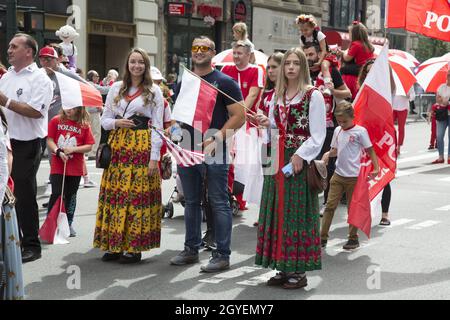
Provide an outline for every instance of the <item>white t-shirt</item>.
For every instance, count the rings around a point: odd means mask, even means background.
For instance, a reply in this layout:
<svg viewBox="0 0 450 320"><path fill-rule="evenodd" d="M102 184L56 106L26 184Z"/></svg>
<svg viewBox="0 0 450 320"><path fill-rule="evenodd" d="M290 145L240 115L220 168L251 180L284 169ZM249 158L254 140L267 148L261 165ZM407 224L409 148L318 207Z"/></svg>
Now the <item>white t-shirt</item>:
<svg viewBox="0 0 450 320"><path fill-rule="evenodd" d="M8 109L3 109L9 125L8 131L11 139L23 141L30 141L39 138L43 138L47 136L48 114L48 109L53 97L53 86L52 82L45 72L37 67L36 62L19 71L18 74L12 66L8 71L0 80L0 91L4 93L10 99L27 104L34 109L42 114L41 118L37 119L26 117L19 114Z"/></svg>
<svg viewBox="0 0 450 320"><path fill-rule="evenodd" d="M448 103L450 98L450 86L446 86L448 85L445 83L438 87L437 94L443 98L444 98L445 102L446 100L448 105Z"/></svg>
<svg viewBox="0 0 450 320"><path fill-rule="evenodd" d="M325 39L326 37L326 35L320 31L318 31L317 38L317 39L319 42ZM305 37L305 43L312 42L314 42L314 38L312 34L311 36L307 37ZM302 41L301 36L300 39L300 44L302 48L305 44Z"/></svg>
<svg viewBox="0 0 450 320"><path fill-rule="evenodd" d="M335 130L331 144L331 147L337 149L336 173L343 177L357 177L359 174L361 153L362 149L366 149L372 146L372 144L367 131L364 127L357 125L344 131L339 125Z"/></svg>

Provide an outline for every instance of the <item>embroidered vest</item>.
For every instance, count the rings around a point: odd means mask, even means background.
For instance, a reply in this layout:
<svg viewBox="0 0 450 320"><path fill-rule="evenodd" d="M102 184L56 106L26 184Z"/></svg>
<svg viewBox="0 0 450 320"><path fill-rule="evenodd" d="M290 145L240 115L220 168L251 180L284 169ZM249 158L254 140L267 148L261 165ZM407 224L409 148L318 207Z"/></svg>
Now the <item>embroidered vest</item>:
<svg viewBox="0 0 450 320"><path fill-rule="evenodd" d="M309 106L312 94L317 88L312 88L306 92L299 103L287 105L286 110L284 106L277 103L274 109L274 116L277 126L280 130L280 135L285 131L284 143L286 148L291 148L298 149L304 141L305 141L310 137L309 124Z"/></svg>

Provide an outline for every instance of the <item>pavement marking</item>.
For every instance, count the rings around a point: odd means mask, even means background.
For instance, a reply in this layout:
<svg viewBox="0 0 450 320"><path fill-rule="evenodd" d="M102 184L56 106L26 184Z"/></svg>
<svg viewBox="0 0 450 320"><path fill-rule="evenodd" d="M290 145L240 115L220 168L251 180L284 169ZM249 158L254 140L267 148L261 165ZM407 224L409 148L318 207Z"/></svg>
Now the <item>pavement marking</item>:
<svg viewBox="0 0 450 320"><path fill-rule="evenodd" d="M438 179L438 181L450 182L450 177L445 177L447 178Z"/></svg>
<svg viewBox="0 0 450 320"><path fill-rule="evenodd" d="M446 205L448 206L444 206L433 210L442 211L450 211L450 205Z"/></svg>
<svg viewBox="0 0 450 320"><path fill-rule="evenodd" d="M411 222L416 221L415 219L407 219L403 218L405 219L400 219L392 221L390 226L382 226L378 225L379 228L381 228L377 231L380 233L384 233L386 232L393 227L395 227L407 224Z"/></svg>
<svg viewBox="0 0 450 320"><path fill-rule="evenodd" d="M326 245L327 249L329 247L337 246L341 244L346 242L347 240L348 239L343 239L335 238L327 241L327 247Z"/></svg>
<svg viewBox="0 0 450 320"><path fill-rule="evenodd" d="M376 244L380 242L376 241L366 240L368 241L360 242L360 246L357 248L352 250L348 250L341 248L343 247L337 248L333 248L333 251L336 253L343 253L341 252L350 253L348 254L354 253L360 250Z"/></svg>
<svg viewBox="0 0 450 320"><path fill-rule="evenodd" d="M405 229L415 230L419 230L430 227L438 224L442 222L440 221L428 220L423 222L422 222L418 224L408 227Z"/></svg>
<svg viewBox="0 0 450 320"><path fill-rule="evenodd" d="M239 277L249 273L251 273L261 269L260 267L256 267L244 266L239 268L220 274L216 275L210 278L204 279L199 280L199 282L215 284L217 284L225 280L229 280L230 279Z"/></svg>
<svg viewBox="0 0 450 320"><path fill-rule="evenodd" d="M397 164L400 164L408 162L412 162L418 160L422 160L430 158L435 158L437 157L436 153L430 153L428 154L424 154L416 156L414 156L406 158L400 158L397 160Z"/></svg>
<svg viewBox="0 0 450 320"><path fill-rule="evenodd" d="M238 282L237 283L237 284L249 286L257 286L261 284L265 283L272 277L276 274L276 271L270 271L268 272L263 274L249 279L244 281Z"/></svg>
<svg viewBox="0 0 450 320"><path fill-rule="evenodd" d="M412 175L430 171L432 171L447 168L448 168L448 164L440 164L428 165L428 164L418 168L409 170L397 170L396 175L397 179L399 177Z"/></svg>

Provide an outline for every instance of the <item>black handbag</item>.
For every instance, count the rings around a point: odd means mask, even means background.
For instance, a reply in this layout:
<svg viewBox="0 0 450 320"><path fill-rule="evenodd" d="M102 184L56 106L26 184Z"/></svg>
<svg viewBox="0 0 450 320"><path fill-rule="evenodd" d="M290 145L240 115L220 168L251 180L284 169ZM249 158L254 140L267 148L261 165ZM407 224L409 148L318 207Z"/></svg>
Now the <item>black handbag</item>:
<svg viewBox="0 0 450 320"><path fill-rule="evenodd" d="M443 107L435 110L435 117L437 121L447 121L448 117L448 112L447 107Z"/></svg>
<svg viewBox="0 0 450 320"><path fill-rule="evenodd" d="M100 143L97 149L96 156L96 168L106 169L109 168L112 156L112 150L108 142L104 143ZM123 118L132 100L130 100L127 105L124 112L122 117L116 115L116 119ZM111 137L111 141L112 141L117 131L117 130L118 129L114 130L113 136ZM109 140L109 136L108 139L106 140Z"/></svg>

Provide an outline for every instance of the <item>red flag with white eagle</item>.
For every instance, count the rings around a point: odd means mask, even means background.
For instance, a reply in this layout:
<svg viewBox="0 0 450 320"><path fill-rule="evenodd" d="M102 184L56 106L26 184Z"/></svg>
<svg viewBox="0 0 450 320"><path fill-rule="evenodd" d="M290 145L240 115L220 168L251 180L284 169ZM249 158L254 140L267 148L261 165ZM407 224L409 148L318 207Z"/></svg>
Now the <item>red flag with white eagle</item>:
<svg viewBox="0 0 450 320"><path fill-rule="evenodd" d="M174 120L182 122L191 126L203 133L208 130L210 126L218 92L215 87L200 78L187 69L184 69L181 82L181 87L172 112L172 117Z"/></svg>
<svg viewBox="0 0 450 320"><path fill-rule="evenodd" d="M102 97L100 93L97 89L86 82L78 81L63 74L59 72L54 72L57 79L60 90L61 101L63 109L71 109L75 107L83 106L92 107L103 107L103 102Z"/></svg>
<svg viewBox="0 0 450 320"><path fill-rule="evenodd" d="M388 47L385 46L372 67L354 102L355 116L355 123L366 128L377 156L380 170L377 177L368 181L367 178L373 169L372 163L368 154L363 154L361 160L361 167L359 176L354 190L349 209L348 223L353 225L364 232L370 238L371 218L370 203L381 190L395 177L396 163L396 134L393 122L392 99L390 76L388 57Z"/></svg>

